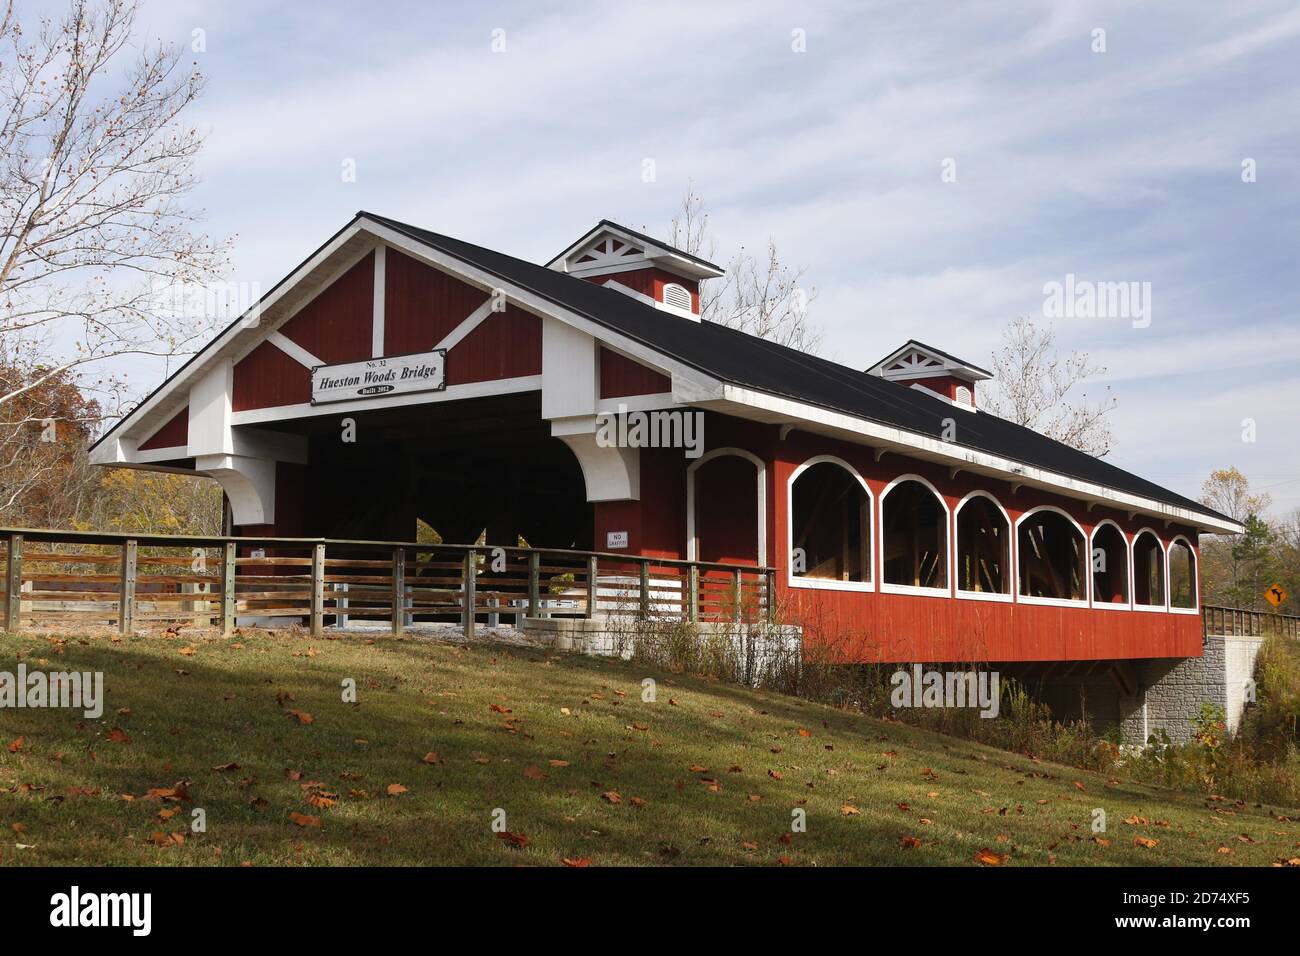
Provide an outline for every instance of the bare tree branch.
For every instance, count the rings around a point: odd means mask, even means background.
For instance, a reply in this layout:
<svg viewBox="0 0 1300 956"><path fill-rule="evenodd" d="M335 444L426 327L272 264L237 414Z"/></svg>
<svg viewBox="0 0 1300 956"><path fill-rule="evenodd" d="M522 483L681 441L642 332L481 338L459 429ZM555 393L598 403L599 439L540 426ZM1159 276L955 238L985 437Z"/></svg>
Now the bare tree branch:
<svg viewBox="0 0 1300 956"><path fill-rule="evenodd" d="M1033 429L1047 436L1100 458L1114 449L1114 439L1108 417L1118 403L1105 387L1101 399L1093 404L1082 387L1076 397L1071 393L1089 379L1106 372L1105 367L1093 364L1086 353L1073 352L1062 358L1055 349L1055 332L1050 326L1038 328L1027 316L1022 316L1004 328L1002 348L993 354L993 381L981 391L980 408L995 415Z"/></svg>
<svg viewBox="0 0 1300 956"><path fill-rule="evenodd" d="M203 79L172 46L136 49L132 41L139 0L71 0L63 17L21 17L11 0L0 17L0 302L0 347L10 374L0 392L0 408L71 375L97 374L85 387L103 396L102 413L117 414L127 394L122 379L100 371L107 361L129 356L166 356L196 350L213 331L216 317L159 309L171 289L210 282L225 271L228 245L214 243L196 229L200 217L182 204L195 183L193 164L203 142L197 130L182 123L181 114L202 92Z"/></svg>
<svg viewBox="0 0 1300 956"><path fill-rule="evenodd" d="M822 343L822 331L809 322L808 309L817 294L815 287L804 288L805 268L791 269L782 264L774 240L769 239L764 254L756 256L742 247L730 260L722 279L700 282L701 319L736 329L807 353L817 353ZM709 216L702 198L689 187L677 212L671 219L668 240L670 244L690 254L712 261L717 255L717 246L709 225Z"/></svg>

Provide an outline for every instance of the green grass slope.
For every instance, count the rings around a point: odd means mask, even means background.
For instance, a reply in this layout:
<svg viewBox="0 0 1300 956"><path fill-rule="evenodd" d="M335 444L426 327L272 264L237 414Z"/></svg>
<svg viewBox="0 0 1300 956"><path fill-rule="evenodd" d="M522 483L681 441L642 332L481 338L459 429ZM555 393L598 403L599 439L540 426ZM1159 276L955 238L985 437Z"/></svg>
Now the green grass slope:
<svg viewBox="0 0 1300 956"><path fill-rule="evenodd" d="M460 647L407 639L346 637L316 640L285 633L252 632L229 638L0 636L0 670L103 671L107 703L98 721L69 710L0 710L0 865L458 865L961 865L1270 865L1300 856L1297 812L1172 792L1031 760L921 730L733 685L624 663L500 646ZM1092 831L1094 808L1106 812L1106 832ZM656 681L654 701L642 700L644 678ZM205 832L190 829L194 809L202 810ZM343 700L348 680L355 681L356 703Z"/></svg>

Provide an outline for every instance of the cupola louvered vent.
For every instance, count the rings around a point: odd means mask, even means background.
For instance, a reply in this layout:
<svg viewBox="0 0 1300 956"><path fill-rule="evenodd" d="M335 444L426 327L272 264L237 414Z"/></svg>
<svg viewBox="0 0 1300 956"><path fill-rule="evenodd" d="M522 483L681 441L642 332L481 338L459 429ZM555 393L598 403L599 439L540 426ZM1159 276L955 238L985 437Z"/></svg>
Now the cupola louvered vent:
<svg viewBox="0 0 1300 956"><path fill-rule="evenodd" d="M668 283L663 286L663 300L665 304L689 312L693 311L690 291L682 286L675 283Z"/></svg>

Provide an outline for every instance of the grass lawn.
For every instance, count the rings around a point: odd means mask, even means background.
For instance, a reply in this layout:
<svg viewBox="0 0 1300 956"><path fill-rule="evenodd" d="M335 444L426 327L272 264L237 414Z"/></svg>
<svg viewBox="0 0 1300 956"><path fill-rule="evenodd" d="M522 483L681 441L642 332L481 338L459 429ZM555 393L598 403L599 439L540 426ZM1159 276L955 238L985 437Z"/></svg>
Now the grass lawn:
<svg viewBox="0 0 1300 956"><path fill-rule="evenodd" d="M986 848L1003 865L1266 865L1300 856L1300 812L1168 791L1040 762L923 731L737 686L623 663L499 645L466 647L387 637L318 639L288 633L248 632L230 638L0 636L0 670L104 671L106 702L101 720L66 710L0 710L0 863L10 865L562 864L562 860L607 864L980 865L975 855ZM1105 809L1108 830L1093 839L1092 808ZM188 830L193 808L205 811L206 833ZM514 840L502 838L491 827L498 808ZM355 679L357 703L343 702L341 681ZM657 681L657 701L641 700L646 676ZM806 812L806 832L790 833L795 809Z"/></svg>

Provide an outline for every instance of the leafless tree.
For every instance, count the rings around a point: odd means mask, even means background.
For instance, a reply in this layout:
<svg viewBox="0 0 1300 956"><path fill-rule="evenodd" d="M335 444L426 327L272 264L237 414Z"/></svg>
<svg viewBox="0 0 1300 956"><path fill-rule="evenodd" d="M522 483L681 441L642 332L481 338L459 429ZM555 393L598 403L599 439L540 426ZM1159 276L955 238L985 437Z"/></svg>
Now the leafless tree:
<svg viewBox="0 0 1300 956"><path fill-rule="evenodd" d="M988 389L982 389L981 408L1100 458L1112 451L1114 440L1108 417L1117 404L1108 387L1103 388L1101 400L1090 402L1087 391L1080 387L1089 379L1106 372L1106 367L1093 364L1087 354L1074 351L1063 357L1055 349L1055 332L1050 326L1039 327L1027 316L1021 316L1004 328L1002 348L993 354L992 368L993 380Z"/></svg>
<svg viewBox="0 0 1300 956"><path fill-rule="evenodd" d="M701 318L805 352L816 353L822 344L822 332L809 321L808 308L817 295L815 287L804 287L805 268L789 268L782 264L774 240L768 239L764 253L757 256L743 247L728 261L723 279L702 281L700 291ZM668 241L677 248L710 261L717 257L717 245L709 226L709 216L703 199L689 187L670 223Z"/></svg>
<svg viewBox="0 0 1300 956"><path fill-rule="evenodd" d="M198 228L199 217L182 202L194 185L193 164L203 137L180 117L201 92L202 78L173 46L140 47L132 42L138 0L71 0L62 17L20 16L14 0L8 0L0 19L0 342L11 371L0 394L0 428L21 428L31 424L11 412L22 395L75 374L86 390L97 393L106 417L118 413L125 385L103 363L129 355L166 356L193 349L211 332L214 318L159 306L159 298L175 298L174 290L209 282L224 271L228 246L211 242Z"/></svg>

